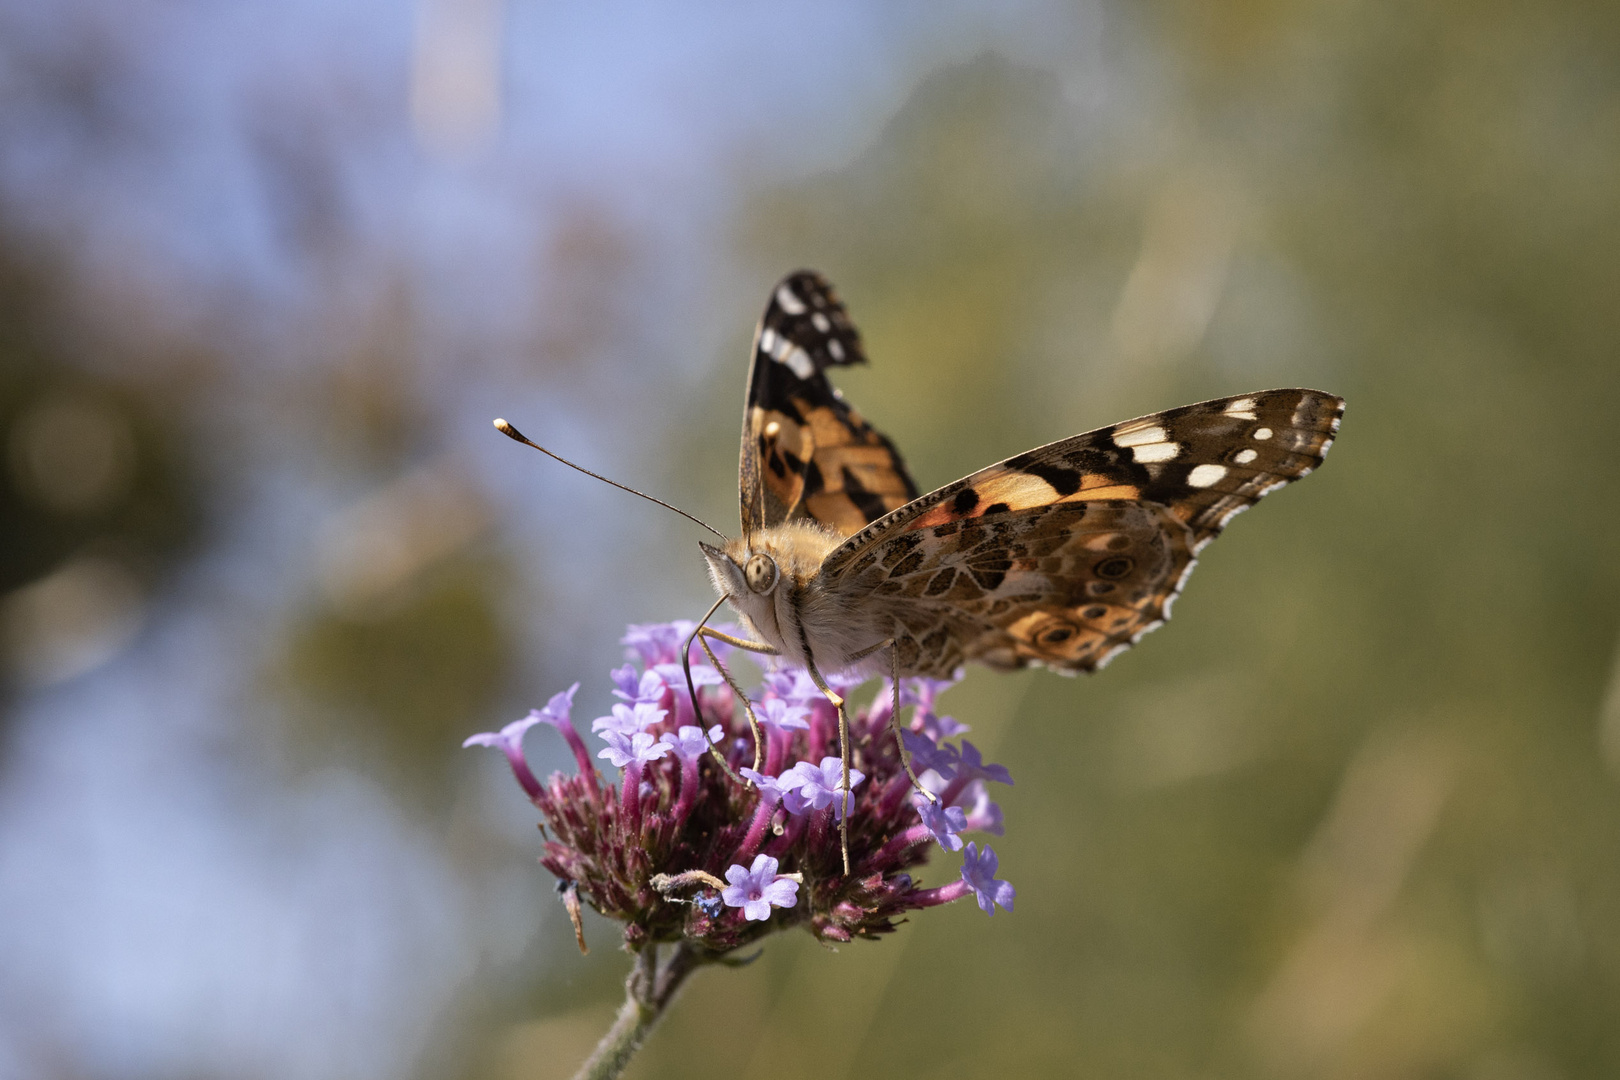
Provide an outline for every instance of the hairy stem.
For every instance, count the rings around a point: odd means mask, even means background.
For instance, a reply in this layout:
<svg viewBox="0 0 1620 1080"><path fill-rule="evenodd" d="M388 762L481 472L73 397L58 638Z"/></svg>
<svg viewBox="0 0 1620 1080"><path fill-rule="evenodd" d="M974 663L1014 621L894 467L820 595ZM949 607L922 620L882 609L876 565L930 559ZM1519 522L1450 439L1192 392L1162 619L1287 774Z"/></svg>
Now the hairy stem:
<svg viewBox="0 0 1620 1080"><path fill-rule="evenodd" d="M575 1076L575 1080L611 1080L620 1076L688 977L702 962L697 952L683 943L676 946L664 964L659 966L657 945L649 945L643 948L626 980L626 998L613 1025Z"/></svg>

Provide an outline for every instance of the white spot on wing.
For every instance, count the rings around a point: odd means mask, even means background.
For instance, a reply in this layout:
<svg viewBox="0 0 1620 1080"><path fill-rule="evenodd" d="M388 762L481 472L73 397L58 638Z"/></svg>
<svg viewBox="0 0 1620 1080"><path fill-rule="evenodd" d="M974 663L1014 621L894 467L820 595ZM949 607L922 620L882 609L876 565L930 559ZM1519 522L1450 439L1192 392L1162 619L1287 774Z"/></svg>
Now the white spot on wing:
<svg viewBox="0 0 1620 1080"><path fill-rule="evenodd" d="M1101 670L1120 653L1127 650L1133 642L1122 642L1109 649L1098 657L1094 664L1093 670Z"/></svg>
<svg viewBox="0 0 1620 1080"><path fill-rule="evenodd" d="M766 424L763 430L763 434L768 438L775 438L780 432L781 426L778 421L772 420Z"/></svg>
<svg viewBox="0 0 1620 1080"><path fill-rule="evenodd" d="M1264 441L1270 439L1274 432L1268 427L1262 427L1256 429L1253 433L1253 438L1260 441Z"/></svg>
<svg viewBox="0 0 1620 1080"><path fill-rule="evenodd" d="M783 363L790 368L796 376L802 380L808 380L815 372L814 362L802 348L792 347L786 351L786 355L778 357L779 361Z"/></svg>
<svg viewBox="0 0 1620 1080"><path fill-rule="evenodd" d="M826 316L820 312L817 312L812 315L812 323L818 332L825 333L830 330L830 323Z"/></svg>
<svg viewBox="0 0 1620 1080"><path fill-rule="evenodd" d="M1232 400L1223 411L1225 416L1252 421L1257 419L1254 399L1249 397Z"/></svg>
<svg viewBox="0 0 1620 1080"><path fill-rule="evenodd" d="M1238 452L1234 457L1234 461L1238 464L1245 465L1255 460L1258 455L1257 451L1251 448L1247 448Z"/></svg>
<svg viewBox="0 0 1620 1080"><path fill-rule="evenodd" d="M845 355L844 349L839 341L833 339L828 341L827 348L830 355L836 360L843 360Z"/></svg>
<svg viewBox="0 0 1620 1080"><path fill-rule="evenodd" d="M1116 427L1111 434L1115 443L1119 447L1132 447L1156 443L1167 442L1165 430L1157 425L1134 427L1128 424Z"/></svg>
<svg viewBox="0 0 1620 1080"><path fill-rule="evenodd" d="M1161 442L1130 447L1134 460L1138 463L1157 463L1173 460L1181 453L1179 444L1172 442Z"/></svg>
<svg viewBox="0 0 1620 1080"><path fill-rule="evenodd" d="M1168 620L1173 601L1179 596L1197 563L1198 558L1194 557L1185 565L1164 602L1164 618Z"/></svg>
<svg viewBox="0 0 1620 1080"><path fill-rule="evenodd" d="M1194 467L1188 475L1187 482L1190 486L1197 488L1208 488L1221 480L1229 472L1225 466L1210 464L1205 464Z"/></svg>
<svg viewBox="0 0 1620 1080"><path fill-rule="evenodd" d="M775 358L776 346L779 339L775 331L769 328L764 328L761 332L758 349Z"/></svg>
<svg viewBox="0 0 1620 1080"><path fill-rule="evenodd" d="M778 287L775 294L776 303L789 315L801 315L807 310L803 301L785 284Z"/></svg>

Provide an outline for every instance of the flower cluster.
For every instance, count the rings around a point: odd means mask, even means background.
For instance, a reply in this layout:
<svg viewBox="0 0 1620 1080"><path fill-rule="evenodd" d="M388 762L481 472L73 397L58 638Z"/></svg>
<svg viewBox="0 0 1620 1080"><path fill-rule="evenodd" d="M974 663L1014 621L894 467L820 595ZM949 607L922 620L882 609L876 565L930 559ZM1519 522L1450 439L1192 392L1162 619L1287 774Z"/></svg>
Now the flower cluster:
<svg viewBox="0 0 1620 1080"><path fill-rule="evenodd" d="M885 680L867 707L851 711L851 764L847 798L838 753L836 712L804 670L770 662L753 709L766 738L760 767L741 702L718 670L694 659L690 665L702 716L694 714L679 654L693 623L632 626L624 639L631 662L611 673L619 703L590 726L604 745L594 756L622 772L616 791L599 779L592 753L570 719L576 685L502 731L473 736L465 744L499 747L543 819L544 865L558 877L574 913L581 898L604 915L622 922L627 946L676 941L717 956L774 930L800 924L825 941L839 942L889 933L902 913L973 896L986 913L1013 908L1014 888L998 878L995 852L961 838L967 832L1002 834L1002 812L989 797L988 782L1013 783L1005 767L985 764L972 742L947 743L968 728L935 710L935 699L955 680L902 679L901 708L913 708L903 736L920 781L933 798L914 790L889 728L894 688ZM555 773L542 783L530 770L520 746L526 731L540 722L556 727L574 752L577 774ZM907 871L924 863L933 843L965 856L959 879L925 889ZM838 831L848 803L850 874L844 874ZM832 676L828 682L845 697L861 680Z"/></svg>

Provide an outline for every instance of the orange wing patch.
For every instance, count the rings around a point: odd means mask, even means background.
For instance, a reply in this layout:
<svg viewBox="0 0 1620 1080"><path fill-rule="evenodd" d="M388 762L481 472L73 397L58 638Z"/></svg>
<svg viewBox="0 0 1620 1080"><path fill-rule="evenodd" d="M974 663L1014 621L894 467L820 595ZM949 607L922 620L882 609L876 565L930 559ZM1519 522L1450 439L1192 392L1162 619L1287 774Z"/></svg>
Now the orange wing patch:
<svg viewBox="0 0 1620 1080"><path fill-rule="evenodd" d="M744 533L808 518L847 536L915 498L917 491L892 443L851 408L826 378L827 367L866 362L858 334L828 283L810 271L788 275L775 289L757 330L745 414L740 465L740 495Z"/></svg>

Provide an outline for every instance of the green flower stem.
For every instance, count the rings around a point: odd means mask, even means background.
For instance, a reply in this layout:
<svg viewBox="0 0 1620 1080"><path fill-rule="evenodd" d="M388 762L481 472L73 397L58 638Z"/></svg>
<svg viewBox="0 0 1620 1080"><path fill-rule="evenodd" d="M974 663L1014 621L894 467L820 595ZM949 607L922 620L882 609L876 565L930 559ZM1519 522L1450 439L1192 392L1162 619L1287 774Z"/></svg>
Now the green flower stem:
<svg viewBox="0 0 1620 1080"><path fill-rule="evenodd" d="M575 1076L575 1080L611 1080L620 1076L688 977L702 962L697 951L682 943L660 968L657 955L658 946L649 944L641 951L626 981L626 999L613 1025Z"/></svg>

